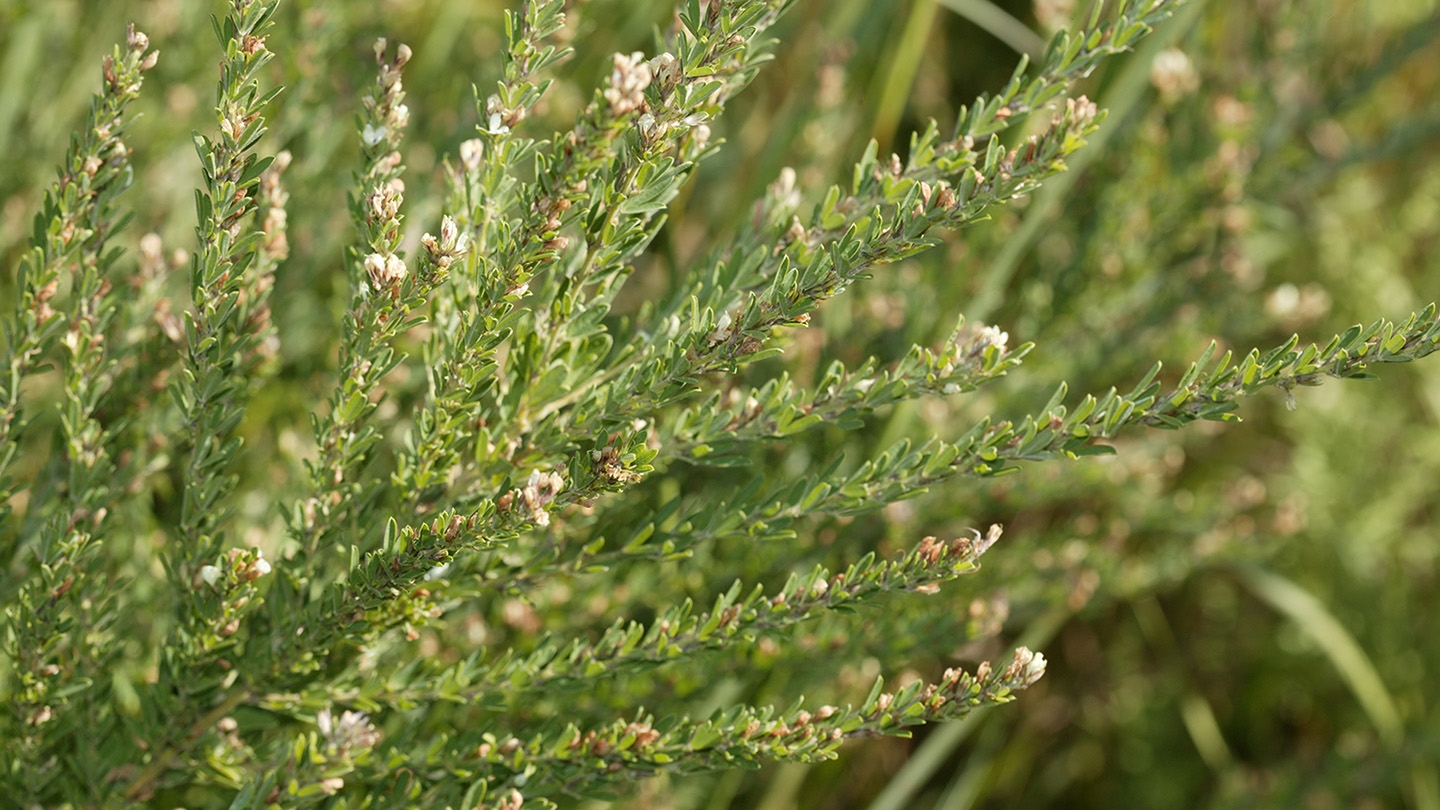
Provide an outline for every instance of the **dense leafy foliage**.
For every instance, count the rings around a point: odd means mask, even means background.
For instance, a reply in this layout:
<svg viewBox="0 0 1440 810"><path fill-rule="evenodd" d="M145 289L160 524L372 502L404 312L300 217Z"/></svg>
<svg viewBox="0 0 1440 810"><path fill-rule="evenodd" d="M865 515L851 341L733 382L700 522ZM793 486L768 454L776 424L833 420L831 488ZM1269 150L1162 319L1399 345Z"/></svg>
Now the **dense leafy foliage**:
<svg viewBox="0 0 1440 810"><path fill-rule="evenodd" d="M875 807L1064 800L1174 805L1203 798L1287 804L1336 759L1311 755L1258 717L1277 710L1364 778L1320 782L1319 792L1440 807L1424 686L1432 651L1407 626L1429 597L1436 553L1423 513L1433 484L1431 377L1385 380L1387 410L1330 400L1308 417L1300 389L1425 357L1440 347L1440 318L1425 298L1440 190L1433 112L1409 112L1434 87L1436 23L1404 18L1345 33L1290 4L1218 9L1170 0L1098 4L1073 21L1041 2L1038 22L1074 24L1045 43L987 3L952 5L1032 57L965 106L919 38L964 42L928 2L909 7L891 31L860 1L820 10L781 0L693 0L677 7L539 2L469 27L465 3L398 4L380 31L347 5L231 0L204 43L193 9L154 9L103 62L101 87L52 182L24 172L54 160L41 127L18 145L0 248L16 254L0 393L4 644L0 667L2 791L23 806L569 806L588 799L680 806L823 806L826 794L873 797ZM59 11L12 14L4 83L38 66L30 38L61 29ZM841 773L823 764L940 720L899 773L882 776L888 754ZM1031 705L989 712L1038 682L1054 641L1062 665ZM1355 35L1383 55L1320 68ZM1298 680L1343 710L1276 695ZM1240 620L1243 599L1301 632ZM921 120L890 156L907 95ZM187 83L216 69L220 74L213 107ZM11 227L12 205L39 208L30 233ZM159 150L194 126L186 161ZM13 105L0 105L0 138L12 138ZM474 81L473 110L446 113ZM792 769L756 779L744 772L774 762ZM1196 355L1177 375L1152 362ZM810 96L786 84L814 75Z"/></svg>

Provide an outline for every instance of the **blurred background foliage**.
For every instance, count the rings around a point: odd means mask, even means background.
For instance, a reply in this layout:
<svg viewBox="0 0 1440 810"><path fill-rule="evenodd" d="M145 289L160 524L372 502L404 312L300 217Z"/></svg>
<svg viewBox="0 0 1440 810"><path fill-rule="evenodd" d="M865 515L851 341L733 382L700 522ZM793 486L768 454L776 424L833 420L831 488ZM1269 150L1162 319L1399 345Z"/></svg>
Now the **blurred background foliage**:
<svg viewBox="0 0 1440 810"><path fill-rule="evenodd" d="M794 542L702 548L696 561L552 583L525 602L482 594L422 631L421 650L440 657L471 646L531 646L538 628L585 632L622 614L642 619L688 595L706 604L736 577L773 584L789 572L1002 522L1007 532L980 572L932 596L890 600L883 609L715 656L708 683L660 674L603 685L574 711L608 718L613 707L660 704L700 714L730 702L859 701L876 672L896 681L1002 655L1015 642L1041 648L1052 662L1047 677L1014 705L900 740L868 741L835 763L646 783L625 806L679 808L1256 807L1440 807L1440 521L1440 365L1381 368L1379 383L1339 383L1245 403L1240 424L1128 435L1114 457L1040 466L990 483L960 482L862 519L797 524ZM790 335L785 356L747 371L750 383L785 369L805 383L830 361L897 360L912 343L938 344L961 313L1038 344L1020 370L973 396L894 407L855 432L825 429L756 452L748 469L671 468L596 519L618 522L681 491L721 497L757 474L781 481L843 453L851 465L903 437L957 437L985 414L1011 419L1039 410L1062 379L1078 395L1133 385L1155 360L1180 370L1213 339L1239 351L1278 345L1293 333L1322 342L1355 322L1404 317L1440 294L1440 17L1427 0L1195 0L1131 56L1108 63L1083 89L1112 112L1101 132L1060 181L916 259L892 266L825 307L810 329ZM345 290L341 248L351 237L344 200L357 150L353 112L370 79L370 45L378 35L410 44L407 203L414 239L440 216L442 160L474 131L473 83L484 90L498 75L504 4L496 0L286 0L271 48L284 94L273 110L272 148L291 150L291 258L279 271L274 307L282 338L280 376L257 396L246 421L248 480L240 513L246 541L284 552L279 509L292 502L310 446L309 405L326 390ZM844 181L868 138L903 154L910 132L1004 83L1019 55L1089 5L1051 0L799 0L781 26L779 55L715 128L729 142L672 205L670 221L631 283L628 306L662 294L741 219L788 165L808 200ZM217 54L205 4L191 0L0 0L0 258L14 267L42 190L99 77L98 62L132 19L162 51L129 138L137 167L128 244L155 230L171 250L192 246L192 189L199 176L188 132L208 126ZM567 126L618 51L651 50L655 26L669 25L670 0L587 0L571 10L573 57L530 126L540 134ZM407 382L400 379L386 412L403 438ZM150 566L156 537L135 537L136 566ZM49 439L35 430L31 457L41 464ZM460 716L401 718L419 728Z"/></svg>

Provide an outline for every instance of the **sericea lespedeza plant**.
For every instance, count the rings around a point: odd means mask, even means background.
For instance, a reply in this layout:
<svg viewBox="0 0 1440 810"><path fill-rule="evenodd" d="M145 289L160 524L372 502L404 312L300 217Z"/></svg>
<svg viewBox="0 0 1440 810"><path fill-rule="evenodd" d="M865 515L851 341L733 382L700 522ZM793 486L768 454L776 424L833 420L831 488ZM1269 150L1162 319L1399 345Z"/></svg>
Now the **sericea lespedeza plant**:
<svg viewBox="0 0 1440 810"><path fill-rule="evenodd" d="M680 687L725 654L765 667L764 640L899 591L929 594L976 567L1002 534L998 525L945 541L926 536L892 557L862 556L837 571L788 563L778 586L737 582L699 610L686 598L656 607L621 595L551 626L525 607L583 580L619 585L617 570L681 579L720 545L792 542L804 519L869 513L960 477L998 477L1017 464L1101 453L1120 430L1230 419L1241 396L1364 375L1371 364L1415 360L1440 347L1440 319L1433 305L1401 322L1355 327L1324 344L1202 357L1168 388L1153 369L1127 394L1112 390L1067 406L1064 386L1038 415L983 420L954 442L898 443L857 465L829 464L796 476L762 476L725 492L643 494L645 483L677 464L740 465L757 448L824 425L854 428L875 410L913 399L967 394L1017 366L1028 351L996 327L961 323L939 348L915 347L893 366L831 364L810 387L784 376L739 388L820 306L881 266L912 256L1060 173L1104 115L1071 85L1145 36L1180 0L1100 3L1085 29L1057 35L1033 68L1023 64L1002 91L965 109L950 132L933 125L912 137L907 159L864 153L849 182L802 210L790 171L753 207L752 215L669 296L618 316L617 298L696 166L720 147L710 127L766 60L785 0L686 2L652 54L619 54L570 129L543 141L526 136L526 120L549 88L545 72L562 58L563 2L534 2L507 18L504 75L479 101L480 128L449 164L444 216L413 250L405 250L403 138L409 116L401 78L412 50L377 43L375 80L358 113L347 306L300 493L240 474L246 403L276 371L268 294L287 253L286 153L263 155L274 3L233 0L215 27L224 50L213 129L194 138L202 169L187 305L170 314L163 276L178 269L147 236L134 262L115 248L130 171L127 111L158 56L138 30L104 60L102 86L45 199L5 322L8 371L0 383L4 632L3 792L22 806L404 806L520 808L623 793L636 778L829 758L853 737L891 735L1007 700L1042 676L1044 656L1019 647L1010 660L888 690L879 679L853 703L767 707L731 700L701 715ZM512 637L427 657L414 639L480 600L515 611ZM285 511L287 532L255 542L236 532L235 503L257 493ZM404 371L425 380L399 442L381 402ZM108 539L156 531L164 533L153 562L123 558ZM56 402L30 396L23 386L51 366L61 375ZM54 433L55 458L27 464L28 431ZM177 482L179 507L156 509L156 479ZM145 678L131 679L121 661L150 661Z"/></svg>

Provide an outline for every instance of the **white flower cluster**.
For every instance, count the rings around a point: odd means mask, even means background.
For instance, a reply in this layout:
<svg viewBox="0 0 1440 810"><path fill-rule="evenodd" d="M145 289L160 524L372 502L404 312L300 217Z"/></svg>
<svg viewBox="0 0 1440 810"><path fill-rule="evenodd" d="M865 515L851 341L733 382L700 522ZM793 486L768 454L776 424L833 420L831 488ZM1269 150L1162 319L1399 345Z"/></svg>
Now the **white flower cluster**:
<svg viewBox="0 0 1440 810"><path fill-rule="evenodd" d="M371 253L364 258L363 265L373 288L378 291L385 290L391 290L407 277L408 271L403 259L392 253Z"/></svg>
<svg viewBox="0 0 1440 810"><path fill-rule="evenodd" d="M564 486L563 477L557 472L542 472L536 469L530 476L525 487L521 491L521 497L532 521L538 526L549 526L550 516L546 507L552 502Z"/></svg>
<svg viewBox="0 0 1440 810"><path fill-rule="evenodd" d="M1032 651L1022 646L1015 651L1012 663L1002 674L1002 679L1021 687L1028 687L1037 682L1045 674L1047 662L1042 653Z"/></svg>
<svg viewBox="0 0 1440 810"><path fill-rule="evenodd" d="M346 755L356 750L367 750L375 745L379 740L380 734L364 712L344 711L337 720L330 709L326 708L317 715L316 722L321 736L332 753Z"/></svg>
<svg viewBox="0 0 1440 810"><path fill-rule="evenodd" d="M995 326L984 326L970 339L964 339L964 331L959 331L950 338L952 342L943 356L945 362L934 369L935 375L942 379L950 377L956 373L957 369L967 368L973 371L982 367L981 362L988 348L993 347L1002 355L1007 351L1009 334ZM941 392L946 395L953 395L962 392L962 386L954 381L943 385Z"/></svg>
<svg viewBox="0 0 1440 810"><path fill-rule="evenodd" d="M617 116L638 110L644 105L644 92L649 86L653 77L650 63L644 60L642 52L635 52L628 55L621 53L614 54L610 86L605 89L603 94L610 106L611 112Z"/></svg>
<svg viewBox="0 0 1440 810"><path fill-rule="evenodd" d="M979 343L983 345L993 346L1002 352L1006 351L1008 340L1008 333L1001 330L995 326L986 326L980 331Z"/></svg>
<svg viewBox="0 0 1440 810"><path fill-rule="evenodd" d="M447 215L442 220L439 239L428 233L422 236L421 242L431 259L441 269L448 269L455 260L461 258L469 252L471 244L468 234L461 232L453 218Z"/></svg>

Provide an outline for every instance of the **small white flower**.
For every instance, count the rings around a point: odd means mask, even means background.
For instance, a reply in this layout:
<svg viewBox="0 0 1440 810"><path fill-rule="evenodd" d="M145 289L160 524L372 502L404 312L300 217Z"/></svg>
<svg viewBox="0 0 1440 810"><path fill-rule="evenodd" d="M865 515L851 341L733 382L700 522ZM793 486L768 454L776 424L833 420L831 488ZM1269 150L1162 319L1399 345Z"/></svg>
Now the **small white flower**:
<svg viewBox="0 0 1440 810"><path fill-rule="evenodd" d="M986 534L982 537L977 530L971 530L975 535L977 543L974 549L974 551L977 556L984 553L996 543L1003 534L1003 527L998 524L992 524L989 528Z"/></svg>
<svg viewBox="0 0 1440 810"><path fill-rule="evenodd" d="M382 141L387 136L387 129L383 126L376 126L373 124L366 124L362 133L362 140L367 147L373 147Z"/></svg>
<svg viewBox="0 0 1440 810"><path fill-rule="evenodd" d="M363 265L372 283L377 290L389 289L404 279L408 273L403 260L393 254L384 255L377 253L371 253L364 258Z"/></svg>
<svg viewBox="0 0 1440 810"><path fill-rule="evenodd" d="M479 139L468 139L460 144L459 153L461 161L468 171L477 171L483 158L483 142Z"/></svg>
<svg viewBox="0 0 1440 810"><path fill-rule="evenodd" d="M697 147L702 148L708 143L711 136L711 130L709 126L705 124L700 124L694 130L693 136Z"/></svg>
<svg viewBox="0 0 1440 810"><path fill-rule="evenodd" d="M1027 647L1021 647L1015 651L1015 662L1022 667L1020 674L1024 684L1028 686L1037 682L1045 674L1047 662L1042 653L1030 651Z"/></svg>
<svg viewBox="0 0 1440 810"><path fill-rule="evenodd" d="M998 349L1003 352L1006 348L1008 340L1008 333L1001 331L997 326L986 326L981 331L980 336L981 342L994 346Z"/></svg>
<svg viewBox="0 0 1440 810"><path fill-rule="evenodd" d="M777 178L767 189L768 194L776 201L777 208L785 210L791 210L797 207L801 200L801 195L797 185L797 173L792 167L786 166L781 169Z"/></svg>
<svg viewBox="0 0 1440 810"><path fill-rule="evenodd" d="M489 115L486 131L492 135L501 135L509 132L510 128L503 124L503 120L500 112L494 112Z"/></svg>
<svg viewBox="0 0 1440 810"><path fill-rule="evenodd" d="M344 711L338 719L334 717L332 711L328 708L321 711L316 718L318 728L323 739L332 750L348 754L353 749L369 749L379 741L380 733L373 726L364 712Z"/></svg>
<svg viewBox="0 0 1440 810"><path fill-rule="evenodd" d="M219 580L221 575L221 571L219 567L212 565L206 565L201 568L200 575L201 579L209 585L214 586Z"/></svg>
<svg viewBox="0 0 1440 810"><path fill-rule="evenodd" d="M262 558L258 558L252 563L251 568L257 576L262 576L272 572L272 567L269 562Z"/></svg>
<svg viewBox="0 0 1440 810"><path fill-rule="evenodd" d="M564 487L564 479L556 472L543 472L537 469L532 472L525 486L519 493L530 513L531 521L542 527L549 525L550 517L545 508Z"/></svg>
<svg viewBox="0 0 1440 810"><path fill-rule="evenodd" d="M390 254L386 260L386 273L388 277L397 281L403 280L407 274L407 270L404 262L401 258L394 254Z"/></svg>
<svg viewBox="0 0 1440 810"><path fill-rule="evenodd" d="M640 109L644 104L644 91L651 84L652 76L650 64L643 59L643 53L636 52L628 55L619 53L614 55L610 86L604 90L603 95L609 103L612 114L619 116Z"/></svg>
<svg viewBox="0 0 1440 810"><path fill-rule="evenodd" d="M662 53L651 59L648 65L655 80L667 85L677 83L682 77L682 70L678 59L671 53Z"/></svg>
<svg viewBox="0 0 1440 810"><path fill-rule="evenodd" d="M458 229L453 217L446 215L442 217L440 233L443 246L447 246L452 245L458 234Z"/></svg>
<svg viewBox="0 0 1440 810"><path fill-rule="evenodd" d="M713 331L707 337L708 342L713 346L725 341L731 336L731 327L733 320L731 315L728 311L723 313L718 320Z"/></svg>
<svg viewBox="0 0 1440 810"><path fill-rule="evenodd" d="M955 383L947 383L942 389L942 393L946 395L952 395L960 393L961 387Z"/></svg>

